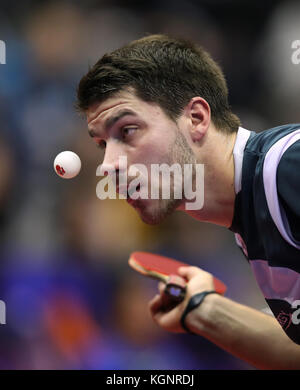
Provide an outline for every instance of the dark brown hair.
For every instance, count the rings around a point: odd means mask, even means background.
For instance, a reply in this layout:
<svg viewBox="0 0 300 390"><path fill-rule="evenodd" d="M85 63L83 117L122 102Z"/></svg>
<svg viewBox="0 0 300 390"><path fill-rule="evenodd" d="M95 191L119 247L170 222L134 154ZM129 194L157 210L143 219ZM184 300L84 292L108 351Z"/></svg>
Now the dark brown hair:
<svg viewBox="0 0 300 390"><path fill-rule="evenodd" d="M194 96L201 96L207 101L211 109L212 120L217 128L228 133L236 131L240 124L238 117L232 113L228 101L228 91L225 79L221 69L206 51L202 48L186 40L171 38L165 35L150 35L130 43L110 53L104 55L88 72L80 81L77 92L77 108L81 111L87 110L91 104L103 101L121 91L133 87L136 96L146 101L157 103L172 120L176 121L185 107Z"/></svg>

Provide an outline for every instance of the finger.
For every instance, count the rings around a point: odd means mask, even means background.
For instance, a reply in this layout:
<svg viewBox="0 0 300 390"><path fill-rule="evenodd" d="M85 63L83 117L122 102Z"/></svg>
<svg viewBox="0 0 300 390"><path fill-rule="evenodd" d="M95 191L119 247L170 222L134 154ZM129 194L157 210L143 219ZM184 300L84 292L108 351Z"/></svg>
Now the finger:
<svg viewBox="0 0 300 390"><path fill-rule="evenodd" d="M166 287L166 284L162 282L159 282L158 285L158 289L161 295L163 293Z"/></svg>
<svg viewBox="0 0 300 390"><path fill-rule="evenodd" d="M149 303L149 308L152 315L153 316L160 310L161 310L163 302L162 304L162 301L161 296L157 294Z"/></svg>
<svg viewBox="0 0 300 390"><path fill-rule="evenodd" d="M180 267L178 270L178 275L179 273L181 277L182 276L188 279L189 280L200 273L203 272L200 268L192 266L187 266L189 267Z"/></svg>
<svg viewBox="0 0 300 390"><path fill-rule="evenodd" d="M181 331L179 324L179 320L181 315L181 310L177 307L176 307L170 311L167 312L163 311L158 311L154 314L153 318L156 323L163 328L169 330L176 328L180 330Z"/></svg>

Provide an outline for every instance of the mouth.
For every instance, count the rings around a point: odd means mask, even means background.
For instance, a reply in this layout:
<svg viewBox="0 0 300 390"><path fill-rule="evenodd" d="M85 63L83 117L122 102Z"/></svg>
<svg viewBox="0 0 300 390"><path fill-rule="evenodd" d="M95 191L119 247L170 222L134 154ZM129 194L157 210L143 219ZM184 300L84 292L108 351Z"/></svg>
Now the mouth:
<svg viewBox="0 0 300 390"><path fill-rule="evenodd" d="M127 196L128 192L128 188L127 187L123 185L124 186L116 186L116 188L115 189L118 194L121 195Z"/></svg>
<svg viewBox="0 0 300 390"><path fill-rule="evenodd" d="M129 192L129 185L128 187L124 186L116 186L116 191L119 195L123 195L128 199L132 200L136 200L137 199L132 199L132 195L138 193L140 193L141 189L141 185L139 183L138 186L135 188L131 188Z"/></svg>
<svg viewBox="0 0 300 390"><path fill-rule="evenodd" d="M140 196L137 196L137 194L139 194L141 189L141 185L140 184L135 188L133 190L132 188L130 192L128 188L127 191L127 203L132 205L136 203L138 201L140 201ZM134 194L134 199L133 197Z"/></svg>
<svg viewBox="0 0 300 390"><path fill-rule="evenodd" d="M136 199L132 199L132 196L137 193L140 193L141 187L141 186L139 183L138 186L136 188L132 188L129 192L129 188L127 188L127 198L129 198L133 200L137 200Z"/></svg>

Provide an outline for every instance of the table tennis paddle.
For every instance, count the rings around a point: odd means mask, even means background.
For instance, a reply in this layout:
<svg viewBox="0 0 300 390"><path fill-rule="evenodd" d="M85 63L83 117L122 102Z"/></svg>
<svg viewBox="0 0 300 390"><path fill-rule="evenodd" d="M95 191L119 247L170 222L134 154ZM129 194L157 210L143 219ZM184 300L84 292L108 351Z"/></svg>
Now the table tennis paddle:
<svg viewBox="0 0 300 390"><path fill-rule="evenodd" d="M146 252L133 252L130 256L128 263L133 269L142 274L156 279L165 283L166 285L163 296L164 304L169 309L175 306L184 299L186 290L186 279L178 275L178 268L184 266L189 266L189 265L171 258ZM223 282L214 277L213 279L216 292L223 295L225 293L227 288Z"/></svg>

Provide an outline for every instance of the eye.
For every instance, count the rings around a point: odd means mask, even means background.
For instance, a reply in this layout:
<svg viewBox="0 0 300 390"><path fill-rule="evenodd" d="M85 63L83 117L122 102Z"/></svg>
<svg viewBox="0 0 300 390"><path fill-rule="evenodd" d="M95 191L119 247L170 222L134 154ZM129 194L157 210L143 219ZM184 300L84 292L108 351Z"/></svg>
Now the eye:
<svg viewBox="0 0 300 390"><path fill-rule="evenodd" d="M102 140L97 143L97 147L101 149L105 149L106 147L106 141Z"/></svg>
<svg viewBox="0 0 300 390"><path fill-rule="evenodd" d="M128 126L126 127L122 127L121 130L121 135L123 140L124 140L133 135L133 134L137 129L137 127L132 127Z"/></svg>

